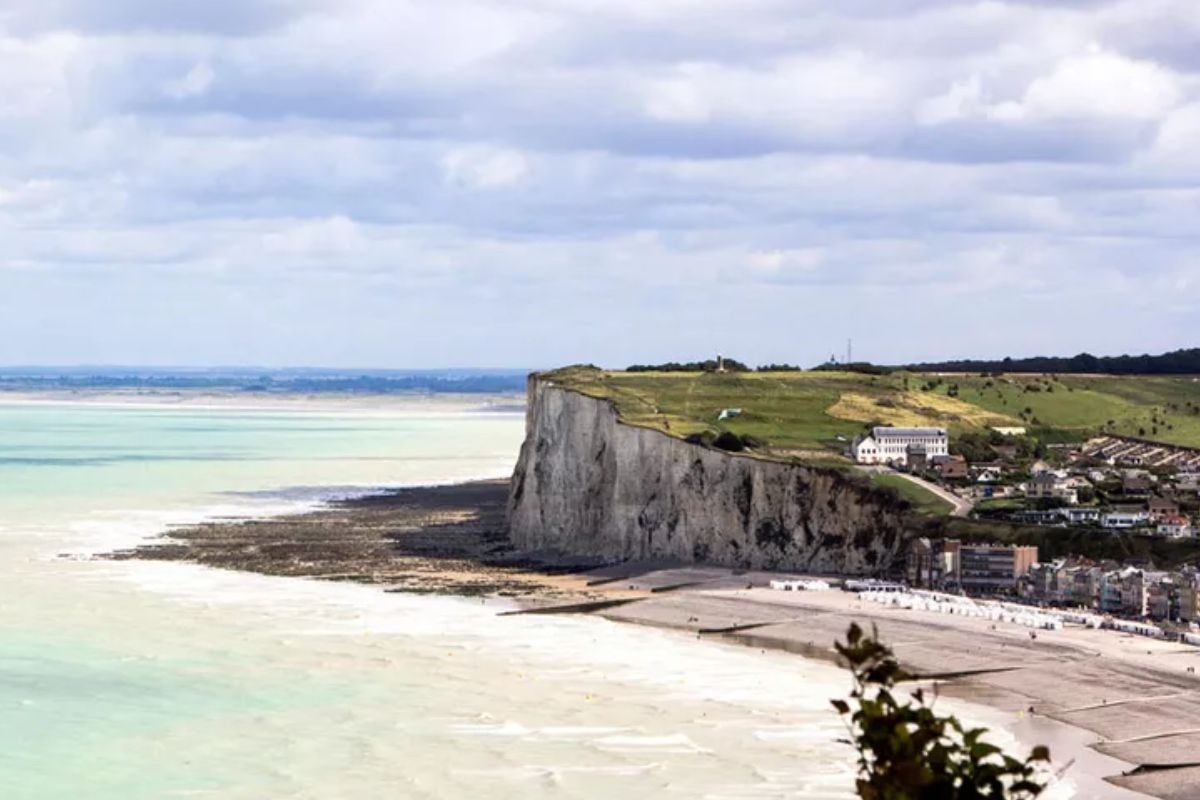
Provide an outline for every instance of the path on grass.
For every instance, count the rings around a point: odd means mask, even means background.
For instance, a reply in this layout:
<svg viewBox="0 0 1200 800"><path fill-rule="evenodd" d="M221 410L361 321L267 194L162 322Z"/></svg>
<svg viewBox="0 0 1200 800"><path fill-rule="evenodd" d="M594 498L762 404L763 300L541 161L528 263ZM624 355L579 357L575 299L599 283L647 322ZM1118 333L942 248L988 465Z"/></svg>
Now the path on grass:
<svg viewBox="0 0 1200 800"><path fill-rule="evenodd" d="M950 516L966 518L970 514L974 506L974 502L959 496L942 487L937 484L919 477L884 466L864 467L867 472L896 475L929 491L941 499L952 505L953 509Z"/></svg>

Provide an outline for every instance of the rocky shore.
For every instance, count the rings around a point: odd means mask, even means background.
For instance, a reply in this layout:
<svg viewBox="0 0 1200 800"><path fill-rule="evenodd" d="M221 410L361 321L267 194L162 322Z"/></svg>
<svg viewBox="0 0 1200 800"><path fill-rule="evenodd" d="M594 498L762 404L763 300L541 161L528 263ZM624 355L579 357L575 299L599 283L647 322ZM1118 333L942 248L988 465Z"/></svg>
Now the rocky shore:
<svg viewBox="0 0 1200 800"><path fill-rule="evenodd" d="M539 602L592 600L601 594L573 576L598 563L592 558L567 561L521 555L510 544L506 533L505 512L509 481L501 480L432 487L407 488L336 503L323 510L260 520L213 522L166 531L161 540L132 549L109 554L106 558L181 561L264 574L373 584L390 591L513 598Z"/></svg>

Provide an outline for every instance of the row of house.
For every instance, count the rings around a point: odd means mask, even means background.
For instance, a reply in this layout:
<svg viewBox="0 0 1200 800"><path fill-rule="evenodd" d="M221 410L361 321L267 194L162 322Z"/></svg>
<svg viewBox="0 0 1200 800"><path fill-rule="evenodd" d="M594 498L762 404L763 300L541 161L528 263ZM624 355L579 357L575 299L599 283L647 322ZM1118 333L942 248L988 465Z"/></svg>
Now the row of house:
<svg viewBox="0 0 1200 800"><path fill-rule="evenodd" d="M1019 594L1027 600L1047 605L1085 607L1103 613L1127 617L1186 622L1200 621L1200 571L1189 569L1179 572L1164 572L1130 566L1102 565L1072 565L1063 559L1051 563L1034 565L1019 582Z"/></svg>
<svg viewBox="0 0 1200 800"><path fill-rule="evenodd" d="M1139 506L1121 506L1109 508L1070 506L1044 510L1028 509L1012 513L1012 520L1026 524L1094 526L1109 530L1123 530L1142 529L1147 533L1167 538L1189 538L1196 534L1190 518L1181 513L1178 503L1170 498L1152 497L1146 504Z"/></svg>
<svg viewBox="0 0 1200 800"><path fill-rule="evenodd" d="M963 593L976 596L1012 594L1039 605L1085 608L1113 616L1183 622L1200 622L1200 569L1188 568L1178 572L1168 572L1108 562L1104 564L1076 563L1061 559L1048 563L1039 563L1037 547L965 544L955 539L934 540L922 537L911 542L906 562L906 582L911 587Z"/></svg>
<svg viewBox="0 0 1200 800"><path fill-rule="evenodd" d="M1081 450L1081 455L1113 465L1139 467L1169 467L1184 471L1200 471L1200 449L1184 447L1126 437L1109 436L1091 440L1085 444Z"/></svg>

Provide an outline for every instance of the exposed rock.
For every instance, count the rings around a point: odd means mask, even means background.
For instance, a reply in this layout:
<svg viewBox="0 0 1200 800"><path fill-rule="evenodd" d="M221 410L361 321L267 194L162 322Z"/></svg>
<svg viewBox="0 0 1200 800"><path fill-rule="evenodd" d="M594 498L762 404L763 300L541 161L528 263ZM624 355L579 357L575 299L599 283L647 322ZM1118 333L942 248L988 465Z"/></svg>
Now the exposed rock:
<svg viewBox="0 0 1200 800"><path fill-rule="evenodd" d="M894 564L903 539L903 510L897 500L840 471L726 453L623 422L611 402L592 398L534 376L530 377L526 437L514 475L508 509L511 538L518 548L617 558L673 558L736 567L876 575Z"/></svg>

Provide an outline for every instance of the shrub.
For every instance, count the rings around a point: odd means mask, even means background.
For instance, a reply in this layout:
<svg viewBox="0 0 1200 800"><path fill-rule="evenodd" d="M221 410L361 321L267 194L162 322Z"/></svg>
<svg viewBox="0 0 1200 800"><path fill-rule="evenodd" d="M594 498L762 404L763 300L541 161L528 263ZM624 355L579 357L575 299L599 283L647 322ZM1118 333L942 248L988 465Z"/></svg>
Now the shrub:
<svg viewBox="0 0 1200 800"><path fill-rule="evenodd" d="M1000 749L984 741L985 729L967 729L955 717L935 715L922 690L913 691L913 702L900 703L893 694L897 683L908 678L889 649L877 640L877 635L865 636L857 624L850 625L846 643L835 643L836 650L852 672L854 684L849 701L833 700L832 704L845 721L852 740L847 741L859 752L857 794L865 800L920 800L927 797L942 800L1030 800L1039 796L1046 788L1040 776L1050 761L1049 749L1039 746L1023 761L1004 754Z"/></svg>
<svg viewBox="0 0 1200 800"><path fill-rule="evenodd" d="M719 434L712 442L713 446L719 449L731 452L740 452L745 449L745 445L741 437L734 433L726 431Z"/></svg>
<svg viewBox="0 0 1200 800"><path fill-rule="evenodd" d="M628 366L625 371L630 373L647 372L716 372L719 363L714 358L703 361L691 362L669 362L657 364L637 364ZM729 372L748 372L750 368L744 363L732 358L723 358L723 366Z"/></svg>

